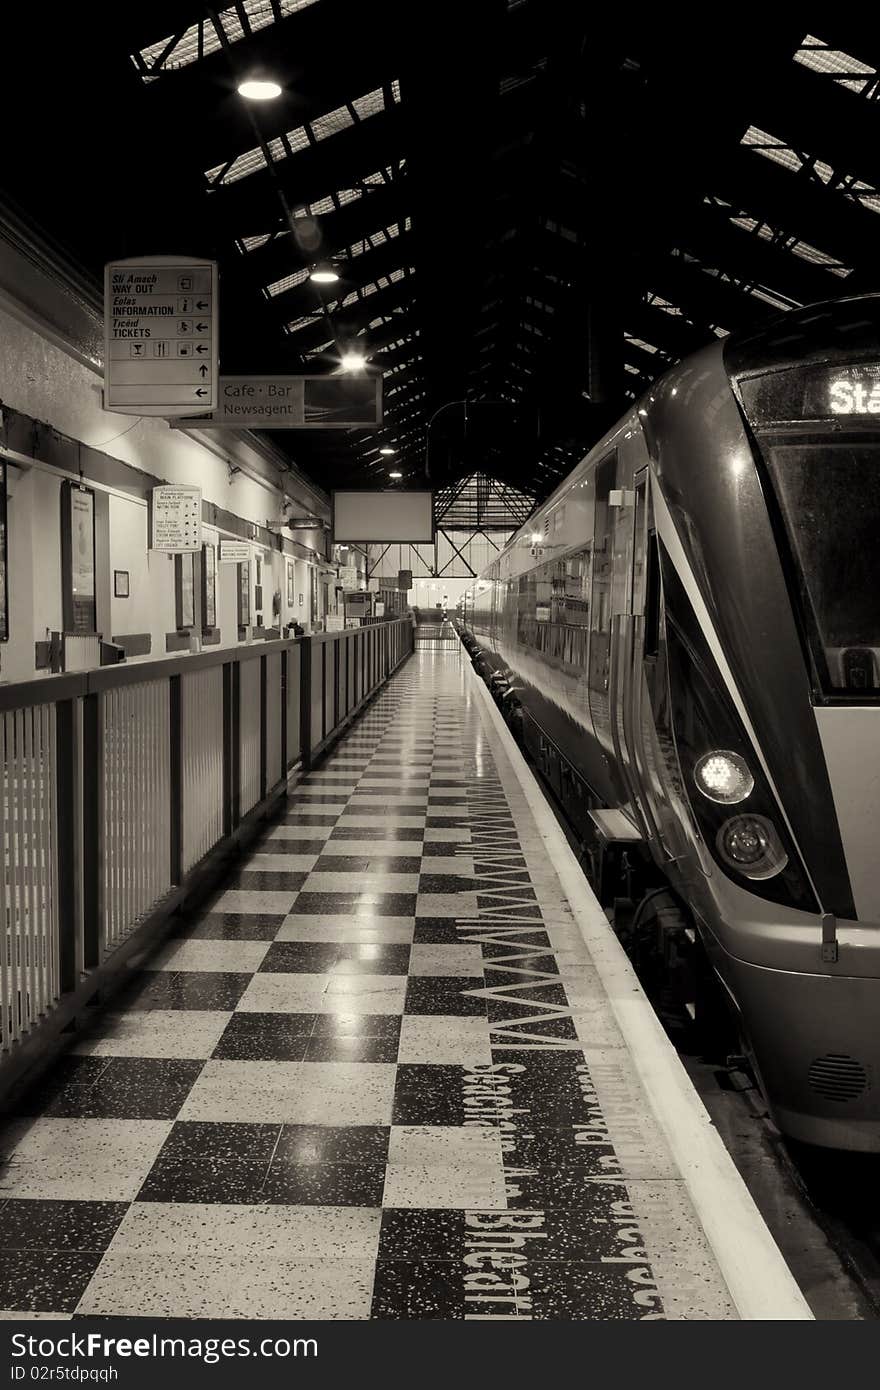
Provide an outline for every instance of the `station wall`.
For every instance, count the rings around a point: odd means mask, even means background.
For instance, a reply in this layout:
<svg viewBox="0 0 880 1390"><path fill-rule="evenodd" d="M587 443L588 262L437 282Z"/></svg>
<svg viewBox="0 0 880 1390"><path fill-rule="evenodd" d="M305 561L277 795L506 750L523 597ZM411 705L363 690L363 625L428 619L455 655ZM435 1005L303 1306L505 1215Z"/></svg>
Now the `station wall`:
<svg viewBox="0 0 880 1390"><path fill-rule="evenodd" d="M259 540L250 540L252 621L256 625L255 593L257 557L262 565L262 626L277 628L295 619L307 628L333 606L333 589L316 584L317 604L313 613L311 569L322 579L331 577L322 529L288 532L277 526L283 493L280 471L266 463L252 475L236 464L215 439L194 438L159 418L140 418L103 411L99 365L89 365L41 332L39 325L0 306L0 448L7 460L9 641L0 645L0 680L25 680L44 673L37 663L37 645L62 629L61 497L63 478L77 475L41 457L39 445L27 459L9 445L8 421L13 414L33 420L82 447L83 458L91 449L136 471L117 487L91 477L85 464L82 482L107 498L99 524L104 526L108 560L97 572L99 629L105 639L136 635L149 650L128 657L132 661L166 656L166 638L176 633L175 566L172 556L150 550L148 495L155 481L199 485L204 501L231 519L229 527L203 525L203 542L216 545L224 534L240 539L260 533ZM221 646L238 644L238 565L217 565L217 623ZM128 574L128 598L114 594L114 570ZM294 514L308 515L306 507L293 505ZM281 536L285 554L267 528Z"/></svg>

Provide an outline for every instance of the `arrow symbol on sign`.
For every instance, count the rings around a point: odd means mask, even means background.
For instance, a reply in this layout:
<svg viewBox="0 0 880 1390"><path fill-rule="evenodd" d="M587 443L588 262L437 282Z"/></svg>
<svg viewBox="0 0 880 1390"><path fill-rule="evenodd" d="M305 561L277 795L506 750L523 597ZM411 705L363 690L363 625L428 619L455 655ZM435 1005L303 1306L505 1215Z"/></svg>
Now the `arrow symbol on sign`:
<svg viewBox="0 0 880 1390"><path fill-rule="evenodd" d="M196 305L197 311L205 311L208 307L208 303L204 301L199 301Z"/></svg>
<svg viewBox="0 0 880 1390"><path fill-rule="evenodd" d="M208 325L204 323L200 323L196 325L197 332L203 332L207 330Z"/></svg>
<svg viewBox="0 0 880 1390"><path fill-rule="evenodd" d="M196 388L195 394L200 397L209 394L206 390L202 388Z"/></svg>
<svg viewBox="0 0 880 1390"><path fill-rule="evenodd" d="M198 344L195 350L197 353L202 354L207 353L208 349L207 345L203 344Z"/></svg>
<svg viewBox="0 0 880 1390"><path fill-rule="evenodd" d="M199 368L200 373L203 378L208 374L208 369L206 364L201 364Z"/></svg>

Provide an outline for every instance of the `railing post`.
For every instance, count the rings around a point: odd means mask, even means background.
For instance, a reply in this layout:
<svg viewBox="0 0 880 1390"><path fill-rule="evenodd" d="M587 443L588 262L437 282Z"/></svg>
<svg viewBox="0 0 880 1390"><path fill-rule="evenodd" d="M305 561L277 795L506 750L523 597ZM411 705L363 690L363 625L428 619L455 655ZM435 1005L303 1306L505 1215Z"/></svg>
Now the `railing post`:
<svg viewBox="0 0 880 1390"><path fill-rule="evenodd" d="M267 793L267 777L266 766L268 742L268 722L267 657L264 655L259 658L260 662L260 801L264 799Z"/></svg>
<svg viewBox="0 0 880 1390"><path fill-rule="evenodd" d="M288 709L287 702L291 651L289 647L281 653L280 667L281 731L281 762L282 778L286 779L288 763Z"/></svg>
<svg viewBox="0 0 880 1390"><path fill-rule="evenodd" d="M77 846L76 783L76 752L74 718L76 705L74 700L63 700L56 706L56 777L58 930L59 934L59 986L62 994L75 988L77 976L77 938L76 880Z"/></svg>
<svg viewBox="0 0 880 1390"><path fill-rule="evenodd" d="M311 769L312 678L313 643L310 637L303 637L300 642L301 651L300 672L301 757L302 766L305 771Z"/></svg>
<svg viewBox="0 0 880 1390"><path fill-rule="evenodd" d="M224 835L229 836L239 823L240 791L240 703L239 662L230 661L223 665L223 813Z"/></svg>
<svg viewBox="0 0 880 1390"><path fill-rule="evenodd" d="M103 695L94 691L83 698L83 778L82 836L83 900L83 969L90 969L100 964L104 904L103 899L103 866L105 847L103 816L104 745L103 732Z"/></svg>
<svg viewBox="0 0 880 1390"><path fill-rule="evenodd" d="M179 884L182 878L183 808L182 692L180 674L169 677L169 727L170 747L169 751L170 793L170 878L172 884Z"/></svg>

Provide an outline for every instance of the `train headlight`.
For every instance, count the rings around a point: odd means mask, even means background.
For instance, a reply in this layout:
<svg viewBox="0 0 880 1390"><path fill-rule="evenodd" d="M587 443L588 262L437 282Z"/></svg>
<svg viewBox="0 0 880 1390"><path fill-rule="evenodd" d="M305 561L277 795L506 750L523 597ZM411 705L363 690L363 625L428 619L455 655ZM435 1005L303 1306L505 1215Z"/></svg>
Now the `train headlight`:
<svg viewBox="0 0 880 1390"><path fill-rule="evenodd" d="M754 779L744 759L735 752L721 750L707 753L698 760L694 768L694 779L699 790L709 799L722 804L736 804L747 798L754 788Z"/></svg>
<svg viewBox="0 0 880 1390"><path fill-rule="evenodd" d="M733 869L748 878L758 880L769 879L780 873L787 866L788 858L772 822L767 817L756 815L739 815L725 821L717 833L716 842L721 858Z"/></svg>

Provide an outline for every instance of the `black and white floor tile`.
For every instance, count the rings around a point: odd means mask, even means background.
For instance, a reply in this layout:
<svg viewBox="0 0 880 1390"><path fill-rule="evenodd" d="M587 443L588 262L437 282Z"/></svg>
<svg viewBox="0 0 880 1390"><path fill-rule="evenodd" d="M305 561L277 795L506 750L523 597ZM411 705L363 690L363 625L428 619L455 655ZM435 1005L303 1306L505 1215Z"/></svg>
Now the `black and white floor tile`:
<svg viewBox="0 0 880 1390"><path fill-rule="evenodd" d="M197 920L187 921L9 1120L0 1138L0 1316L126 1316L383 1319L610 1319L732 1317L729 1298L645 1099L529 809L456 653L424 653L403 667L322 766L299 783L287 808Z"/></svg>

